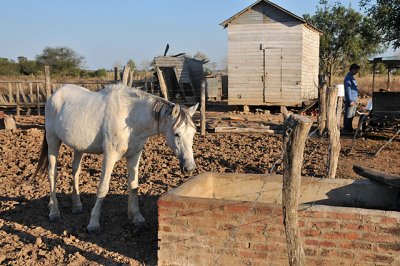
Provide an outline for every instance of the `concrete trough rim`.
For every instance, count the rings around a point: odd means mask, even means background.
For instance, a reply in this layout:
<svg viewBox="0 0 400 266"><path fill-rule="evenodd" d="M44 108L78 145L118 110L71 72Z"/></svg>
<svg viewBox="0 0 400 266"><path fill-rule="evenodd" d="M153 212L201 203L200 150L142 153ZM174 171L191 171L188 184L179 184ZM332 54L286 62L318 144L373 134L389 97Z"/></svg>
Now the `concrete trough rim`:
<svg viewBox="0 0 400 266"><path fill-rule="evenodd" d="M199 184L202 179L209 180L216 177L219 178L227 178L236 177L236 179L241 179L242 181L251 180L255 178L278 178L282 179L282 175L270 174L256 174L234 173L203 172L161 196L159 200L171 201L180 197L184 197L188 201L202 203L210 202L211 201L217 206L219 201L225 201L224 205L229 204L252 204L255 208L261 206L280 207L282 206L280 202L257 202L249 200L243 200L224 198L216 198L204 196L199 196L189 195L192 191L191 187L194 187ZM373 208L346 206L341 206L321 204L317 203L303 203L299 204L298 211L319 211L328 212L331 210L335 212L351 212L355 214L368 214L383 215L389 217L396 218L400 218L400 211L391 209ZM383 186L367 179L334 179L306 177L302 177L302 180L307 179L309 185L324 182L322 183L333 184L346 185L357 182L357 185L362 185L366 186L370 185L375 186Z"/></svg>

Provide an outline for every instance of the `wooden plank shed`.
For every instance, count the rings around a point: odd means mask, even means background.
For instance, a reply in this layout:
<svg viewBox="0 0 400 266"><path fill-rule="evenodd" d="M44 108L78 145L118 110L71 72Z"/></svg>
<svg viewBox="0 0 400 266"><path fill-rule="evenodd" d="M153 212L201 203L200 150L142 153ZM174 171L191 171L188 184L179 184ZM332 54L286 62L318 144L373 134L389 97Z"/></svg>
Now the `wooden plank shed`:
<svg viewBox="0 0 400 266"><path fill-rule="evenodd" d="M322 32L298 16L269 1L260 0L219 24L228 30L228 105L275 105L298 106L318 97L319 45L319 39Z"/></svg>
<svg viewBox="0 0 400 266"><path fill-rule="evenodd" d="M185 103L194 103L200 99L201 82L204 78L204 73L203 66L205 62L197 59L187 57L183 55L178 56L160 56L155 58L155 63L157 74L162 92L164 97L174 102Z"/></svg>

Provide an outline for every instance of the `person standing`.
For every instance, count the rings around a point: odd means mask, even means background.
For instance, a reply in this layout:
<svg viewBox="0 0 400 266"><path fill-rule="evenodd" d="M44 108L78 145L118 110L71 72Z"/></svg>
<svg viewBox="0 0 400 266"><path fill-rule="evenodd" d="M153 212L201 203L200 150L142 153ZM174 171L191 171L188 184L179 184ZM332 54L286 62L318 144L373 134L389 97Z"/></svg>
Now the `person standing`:
<svg viewBox="0 0 400 266"><path fill-rule="evenodd" d="M358 94L358 86L354 76L359 72L360 66L356 64L352 64L344 80L345 100L345 110L343 122L343 133L354 133L354 130L352 126L353 117L354 117L356 113Z"/></svg>

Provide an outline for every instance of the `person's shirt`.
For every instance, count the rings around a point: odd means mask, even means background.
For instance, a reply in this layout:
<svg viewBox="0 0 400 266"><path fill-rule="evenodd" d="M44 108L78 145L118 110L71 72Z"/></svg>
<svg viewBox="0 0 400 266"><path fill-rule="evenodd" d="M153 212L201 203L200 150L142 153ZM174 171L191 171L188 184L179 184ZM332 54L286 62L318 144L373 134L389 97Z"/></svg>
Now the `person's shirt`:
<svg viewBox="0 0 400 266"><path fill-rule="evenodd" d="M352 102L356 102L358 97L358 88L357 83L353 75L349 72L346 76L344 80L345 94L345 101L349 103Z"/></svg>
<svg viewBox="0 0 400 266"><path fill-rule="evenodd" d="M367 104L366 109L366 110L370 112L371 111L373 107L372 102L372 100L370 99Z"/></svg>

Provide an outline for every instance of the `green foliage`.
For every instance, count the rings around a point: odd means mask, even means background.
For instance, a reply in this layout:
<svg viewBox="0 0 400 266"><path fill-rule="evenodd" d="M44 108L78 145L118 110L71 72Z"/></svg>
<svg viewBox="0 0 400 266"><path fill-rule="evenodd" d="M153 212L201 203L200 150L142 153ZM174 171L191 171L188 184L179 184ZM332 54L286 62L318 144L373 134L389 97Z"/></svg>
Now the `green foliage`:
<svg viewBox="0 0 400 266"><path fill-rule="evenodd" d="M36 75L40 73L40 68L36 61L32 60L28 60L26 57L20 56L19 55L18 60L19 70L20 74L25 75Z"/></svg>
<svg viewBox="0 0 400 266"><path fill-rule="evenodd" d="M19 75L19 68L18 64L14 61L6 58L0 58L0 75Z"/></svg>
<svg viewBox="0 0 400 266"><path fill-rule="evenodd" d="M67 47L58 47L54 48L50 47L46 47L41 54L36 57L38 64L42 66L49 65L52 73L70 76L80 76L80 70L79 68L83 62L84 58L76 53L71 49Z"/></svg>
<svg viewBox="0 0 400 266"><path fill-rule="evenodd" d="M379 0L375 1L369 0L360 0L360 6L366 10L368 14L377 26L378 29L385 42L392 43L394 48L400 48L400 0Z"/></svg>
<svg viewBox="0 0 400 266"><path fill-rule="evenodd" d="M105 69L99 69L95 71L94 70L93 77L97 77L102 78L107 76L107 70Z"/></svg>
<svg viewBox="0 0 400 266"><path fill-rule="evenodd" d="M347 69L351 63L356 62L366 61L368 57L378 52L382 51L381 40L376 27L372 20L351 8L344 7L339 1L330 6L326 0L321 0L314 15L305 14L304 18L323 32L320 41L320 67L322 74L328 75L328 79L330 86L332 81L332 76L336 74L338 71Z"/></svg>
<svg viewBox="0 0 400 266"><path fill-rule="evenodd" d="M130 70L135 71L136 69L136 62L135 64L134 60L130 59L127 63L127 64L130 68Z"/></svg>

